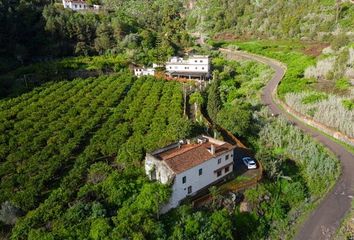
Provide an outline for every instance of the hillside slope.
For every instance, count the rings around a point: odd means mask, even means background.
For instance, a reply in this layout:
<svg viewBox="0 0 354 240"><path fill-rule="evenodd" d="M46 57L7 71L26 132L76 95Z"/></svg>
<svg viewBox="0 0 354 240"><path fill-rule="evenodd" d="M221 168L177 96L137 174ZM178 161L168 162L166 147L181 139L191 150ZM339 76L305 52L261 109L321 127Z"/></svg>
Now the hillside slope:
<svg viewBox="0 0 354 240"><path fill-rule="evenodd" d="M207 32L213 35L225 31L233 33L236 37L261 38L292 38L313 39L322 40L328 38L332 33L349 32L354 24L354 5L349 1L319 0L292 0L288 1L274 0L267 1L251 0L242 0L238 1L232 0L201 0L189 5L193 8L189 11L188 24L189 28ZM349 34L353 37L353 32Z"/></svg>

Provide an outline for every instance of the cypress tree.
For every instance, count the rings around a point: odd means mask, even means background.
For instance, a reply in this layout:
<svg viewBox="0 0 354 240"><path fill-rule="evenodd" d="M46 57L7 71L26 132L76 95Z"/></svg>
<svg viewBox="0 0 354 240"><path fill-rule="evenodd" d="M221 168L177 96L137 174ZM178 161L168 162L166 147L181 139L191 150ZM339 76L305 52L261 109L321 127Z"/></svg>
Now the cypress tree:
<svg viewBox="0 0 354 240"><path fill-rule="evenodd" d="M213 81L210 86L208 91L208 95L207 110L209 116L215 123L217 115L221 107L221 102L219 88L220 82L219 75L217 71L214 71L214 76Z"/></svg>

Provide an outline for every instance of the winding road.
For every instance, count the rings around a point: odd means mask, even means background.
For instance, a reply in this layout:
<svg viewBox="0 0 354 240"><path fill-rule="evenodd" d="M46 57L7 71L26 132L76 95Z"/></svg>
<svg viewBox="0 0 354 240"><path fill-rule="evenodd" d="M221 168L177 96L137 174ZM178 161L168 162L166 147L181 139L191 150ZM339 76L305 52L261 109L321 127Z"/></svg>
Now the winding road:
<svg viewBox="0 0 354 240"><path fill-rule="evenodd" d="M296 234L295 239L300 240L323 240L332 239L335 235L336 231L339 227L342 220L351 207L351 203L354 199L354 156L343 147L318 131L310 127L291 115L284 111L278 106L273 98L273 94L276 90L287 69L278 61L260 56L243 52L226 49L219 49L230 58L240 57L257 61L268 65L274 69L275 73L273 77L268 83L264 89L262 97L263 103L269 107L272 113L276 115L281 114L289 121L293 123L315 139L323 144L335 154L340 159L342 170L340 177L335 185L322 200L318 206L307 218Z"/></svg>

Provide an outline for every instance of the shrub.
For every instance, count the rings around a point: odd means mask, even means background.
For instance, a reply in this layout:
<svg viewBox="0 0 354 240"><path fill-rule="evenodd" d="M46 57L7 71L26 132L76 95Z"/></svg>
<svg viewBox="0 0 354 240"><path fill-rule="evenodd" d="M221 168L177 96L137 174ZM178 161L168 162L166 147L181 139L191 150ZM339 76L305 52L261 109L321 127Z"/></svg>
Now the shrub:
<svg viewBox="0 0 354 240"><path fill-rule="evenodd" d="M326 94L320 93L315 93L308 95L303 98L302 101L303 104L309 104L322 101L323 100L328 99L328 96Z"/></svg>
<svg viewBox="0 0 354 240"><path fill-rule="evenodd" d="M348 79L344 78L340 78L342 79L338 79L335 84L335 87L340 90L348 90L351 86L351 85Z"/></svg>
<svg viewBox="0 0 354 240"><path fill-rule="evenodd" d="M354 118L354 113L351 109L352 100L337 96L333 95L326 95L326 98L319 101L317 97L313 97L313 93L288 93L285 97L286 103L297 111L303 114L311 116L316 121L321 123L325 125L336 129L349 136L353 137L354 133L352 129L354 128L354 122L349 120ZM309 100L304 103L304 99Z"/></svg>
<svg viewBox="0 0 354 240"><path fill-rule="evenodd" d="M342 106L343 104L344 108L350 111L354 110L354 99L343 99L342 102Z"/></svg>

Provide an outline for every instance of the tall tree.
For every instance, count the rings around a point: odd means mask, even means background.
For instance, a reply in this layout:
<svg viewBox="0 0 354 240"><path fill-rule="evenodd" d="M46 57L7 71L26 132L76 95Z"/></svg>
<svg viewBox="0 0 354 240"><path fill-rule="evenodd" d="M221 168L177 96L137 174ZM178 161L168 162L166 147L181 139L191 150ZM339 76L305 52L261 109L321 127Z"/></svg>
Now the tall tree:
<svg viewBox="0 0 354 240"><path fill-rule="evenodd" d="M203 96L202 96L200 92L194 92L194 93L190 95L189 103L194 105L195 117L196 120L198 121L200 115L200 107L204 102Z"/></svg>
<svg viewBox="0 0 354 240"><path fill-rule="evenodd" d="M213 81L210 86L208 91L208 95L207 110L208 114L213 121L216 121L217 115L219 111L221 106L221 102L219 88L220 82L219 73L218 71L214 71L213 73L214 77Z"/></svg>

